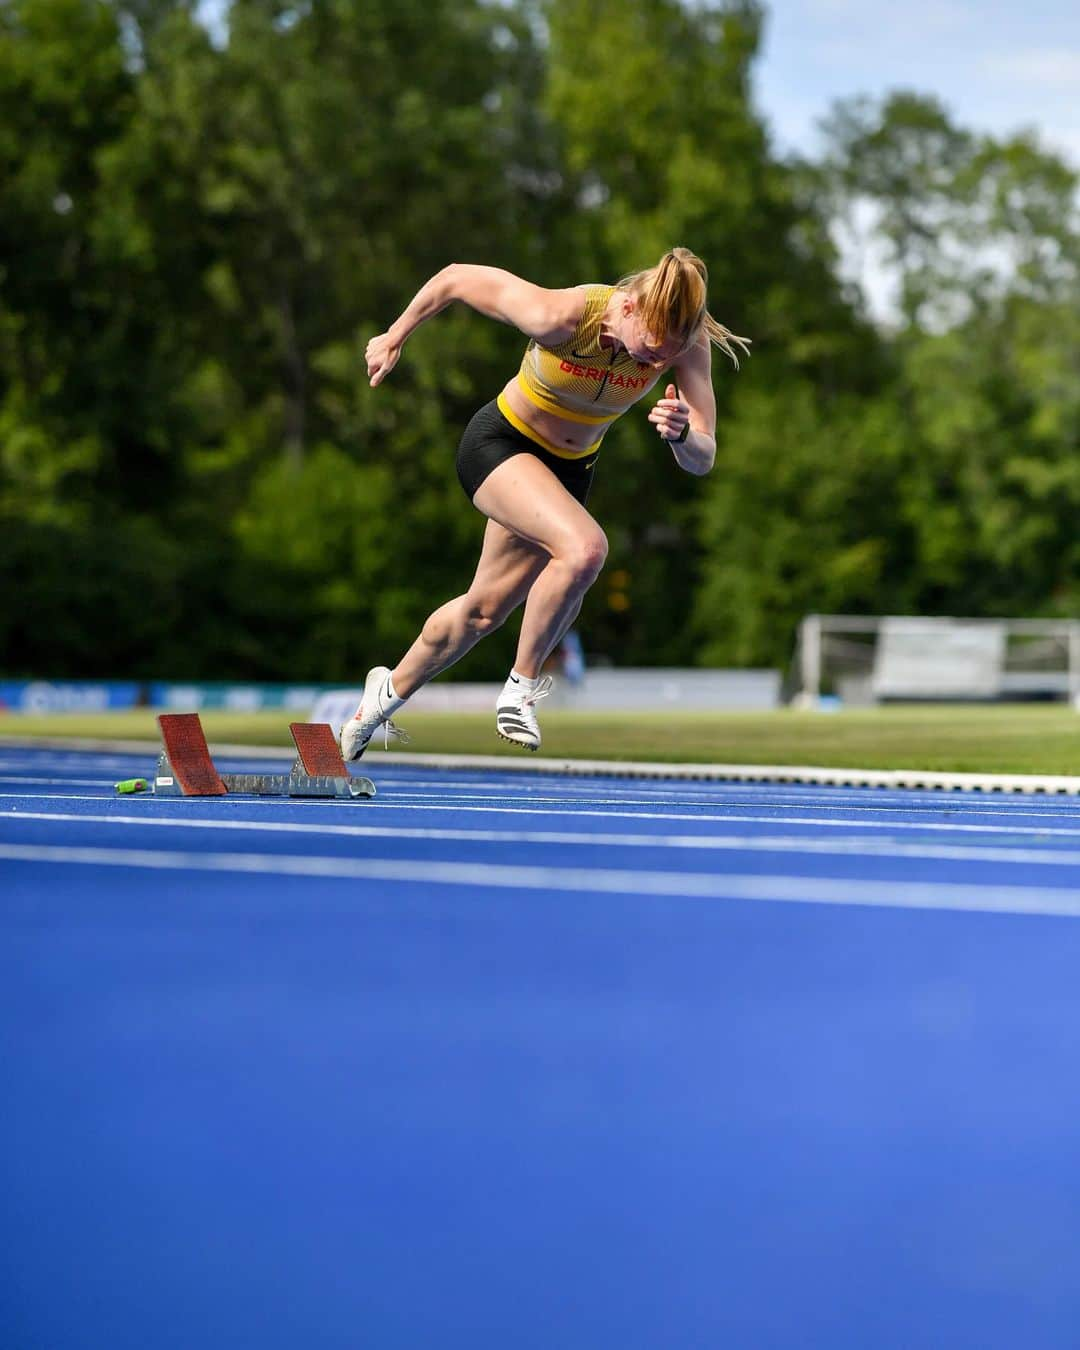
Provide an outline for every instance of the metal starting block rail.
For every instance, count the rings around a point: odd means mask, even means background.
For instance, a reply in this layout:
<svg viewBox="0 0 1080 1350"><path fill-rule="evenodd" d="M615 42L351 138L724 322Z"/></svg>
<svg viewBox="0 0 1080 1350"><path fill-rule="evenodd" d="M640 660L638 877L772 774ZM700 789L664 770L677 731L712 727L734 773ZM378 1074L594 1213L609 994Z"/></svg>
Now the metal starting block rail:
<svg viewBox="0 0 1080 1350"><path fill-rule="evenodd" d="M288 774L219 774L210 753L198 713L160 714L157 718L163 744L153 783L154 795L172 797L203 797L236 794L298 798L361 800L376 796L376 788L369 778L350 775L330 726L325 723L291 723L290 730L299 756Z"/></svg>

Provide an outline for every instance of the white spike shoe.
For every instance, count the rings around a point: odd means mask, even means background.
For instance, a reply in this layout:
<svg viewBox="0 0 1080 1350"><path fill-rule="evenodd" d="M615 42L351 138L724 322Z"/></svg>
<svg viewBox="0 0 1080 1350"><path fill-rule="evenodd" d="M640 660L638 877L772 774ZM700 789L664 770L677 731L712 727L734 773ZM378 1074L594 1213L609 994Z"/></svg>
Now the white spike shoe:
<svg viewBox="0 0 1080 1350"><path fill-rule="evenodd" d="M381 726L384 730L384 745L388 746L391 739L406 743L410 740L408 735L393 723L383 709L390 700L387 686L392 672L386 667L374 667L369 672L365 680L362 699L356 714L342 725L340 736L340 744L343 758L347 761L359 759L364 753L374 734Z"/></svg>
<svg viewBox="0 0 1080 1350"><path fill-rule="evenodd" d="M537 751L541 744L541 734L535 711L535 703L551 694L552 677L542 676L532 691L517 693L511 680L507 682L500 694L497 706L497 733L500 738L530 751Z"/></svg>

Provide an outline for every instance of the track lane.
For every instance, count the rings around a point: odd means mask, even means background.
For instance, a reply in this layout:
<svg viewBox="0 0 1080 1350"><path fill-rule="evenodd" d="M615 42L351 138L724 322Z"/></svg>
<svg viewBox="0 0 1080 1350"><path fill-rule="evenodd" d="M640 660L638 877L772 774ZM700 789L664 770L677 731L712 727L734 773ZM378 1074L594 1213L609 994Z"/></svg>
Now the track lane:
<svg viewBox="0 0 1080 1350"><path fill-rule="evenodd" d="M1056 801L802 792L587 783L562 792L553 782L380 772L377 804L115 800L110 782L148 769L79 762L91 783L61 798L41 785L0 797L0 848L97 850L93 865L0 855L0 1022L8 1106L0 1119L0 1206L5 1234L0 1322L9 1343L78 1348L257 1344L263 1347L559 1347L710 1345L875 1350L1071 1350L1080 1313L1074 1257L1080 1246L1080 1163L1076 1154L1079 927L1071 918L837 902L843 891L932 900L1036 894L1068 904L1079 887L1080 812ZM202 858L194 869L108 865L115 851ZM806 905L720 896L728 886L801 888ZM311 875L310 865L422 869L395 877ZM223 852L260 871L219 871L212 856ZM565 888L544 890L543 868L560 870ZM506 869L524 870L538 885L514 886ZM0 793L19 791L2 763ZM461 869L452 885L429 869Z"/></svg>

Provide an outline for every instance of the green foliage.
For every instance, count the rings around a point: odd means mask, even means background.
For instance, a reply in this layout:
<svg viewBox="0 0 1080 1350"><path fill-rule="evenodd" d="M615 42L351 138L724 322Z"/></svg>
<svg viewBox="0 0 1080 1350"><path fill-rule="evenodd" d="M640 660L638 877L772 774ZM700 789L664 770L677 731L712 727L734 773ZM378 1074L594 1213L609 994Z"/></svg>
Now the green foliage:
<svg viewBox="0 0 1080 1350"><path fill-rule="evenodd" d="M7 654L5 667L13 676L36 676L42 673L77 678L150 677L159 673L153 654L171 644L183 609L177 583L181 551L151 519L111 511L73 513L67 518L27 519L0 509L0 574L4 579L5 594L18 600L0 607L0 649Z"/></svg>
<svg viewBox="0 0 1080 1350"><path fill-rule="evenodd" d="M1080 558L1072 524L1080 501L1080 279L1076 174L1029 135L994 140L955 125L943 107L913 92L837 107L820 164L778 160L750 95L765 9L753 0L628 0L616 7L571 0L236 0L210 34L191 0L12 0L0 6L0 560L3 668L13 673L355 680L372 658L394 660L434 604L468 585L484 524L457 485L452 457L466 420L504 384L520 360L522 336L464 310L447 312L415 335L390 381L371 391L362 352L429 275L451 260L494 262L550 286L617 278L682 242L709 261L713 313L755 343L741 373L716 358L720 459L705 481L683 474L638 410L606 440L591 504L612 540L608 571L587 598L580 623L589 652L625 663L783 662L804 611L928 609L963 613L1070 612L1080 598ZM866 218L896 267L902 304L896 332L879 331L839 269L833 230ZM464 677L496 676L512 653L512 625L458 668Z"/></svg>
<svg viewBox="0 0 1080 1350"><path fill-rule="evenodd" d="M740 392L724 434L717 469L707 482L701 531L707 558L695 600L694 629L706 665L783 664L790 655L793 628L805 612L886 612L904 607L906 532L897 526L894 501L909 451L903 419L891 401L849 398L824 400L812 385L803 383L787 388L783 401L749 386Z"/></svg>

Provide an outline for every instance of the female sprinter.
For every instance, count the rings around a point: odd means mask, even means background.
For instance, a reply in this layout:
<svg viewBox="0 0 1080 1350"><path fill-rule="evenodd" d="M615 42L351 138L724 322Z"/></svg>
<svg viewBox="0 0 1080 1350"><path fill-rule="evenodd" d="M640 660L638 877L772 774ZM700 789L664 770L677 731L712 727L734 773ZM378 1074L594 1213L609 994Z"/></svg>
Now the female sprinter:
<svg viewBox="0 0 1080 1350"><path fill-rule="evenodd" d="M359 709L342 727L341 746L345 759L359 759L379 726L401 738L389 717L418 689L453 664L525 602L514 666L496 704L496 730L502 738L534 752L542 743L534 705L550 689L550 677L539 678L542 665L573 622L606 557L608 540L586 507L598 451L608 427L669 372L666 392L647 415L683 470L699 476L709 472L715 460L715 401L711 381L711 344L716 344L738 365L733 343L746 344L706 312L706 267L689 249L675 248L650 269L626 277L615 286L589 285L549 291L492 266L451 264L427 282L388 331L372 339L365 350L370 385L378 386L394 367L411 332L456 300L518 329L529 339L519 372L468 424L457 454L457 471L464 490L487 521L479 563L468 591L436 609L395 669L377 666L367 674Z"/></svg>

